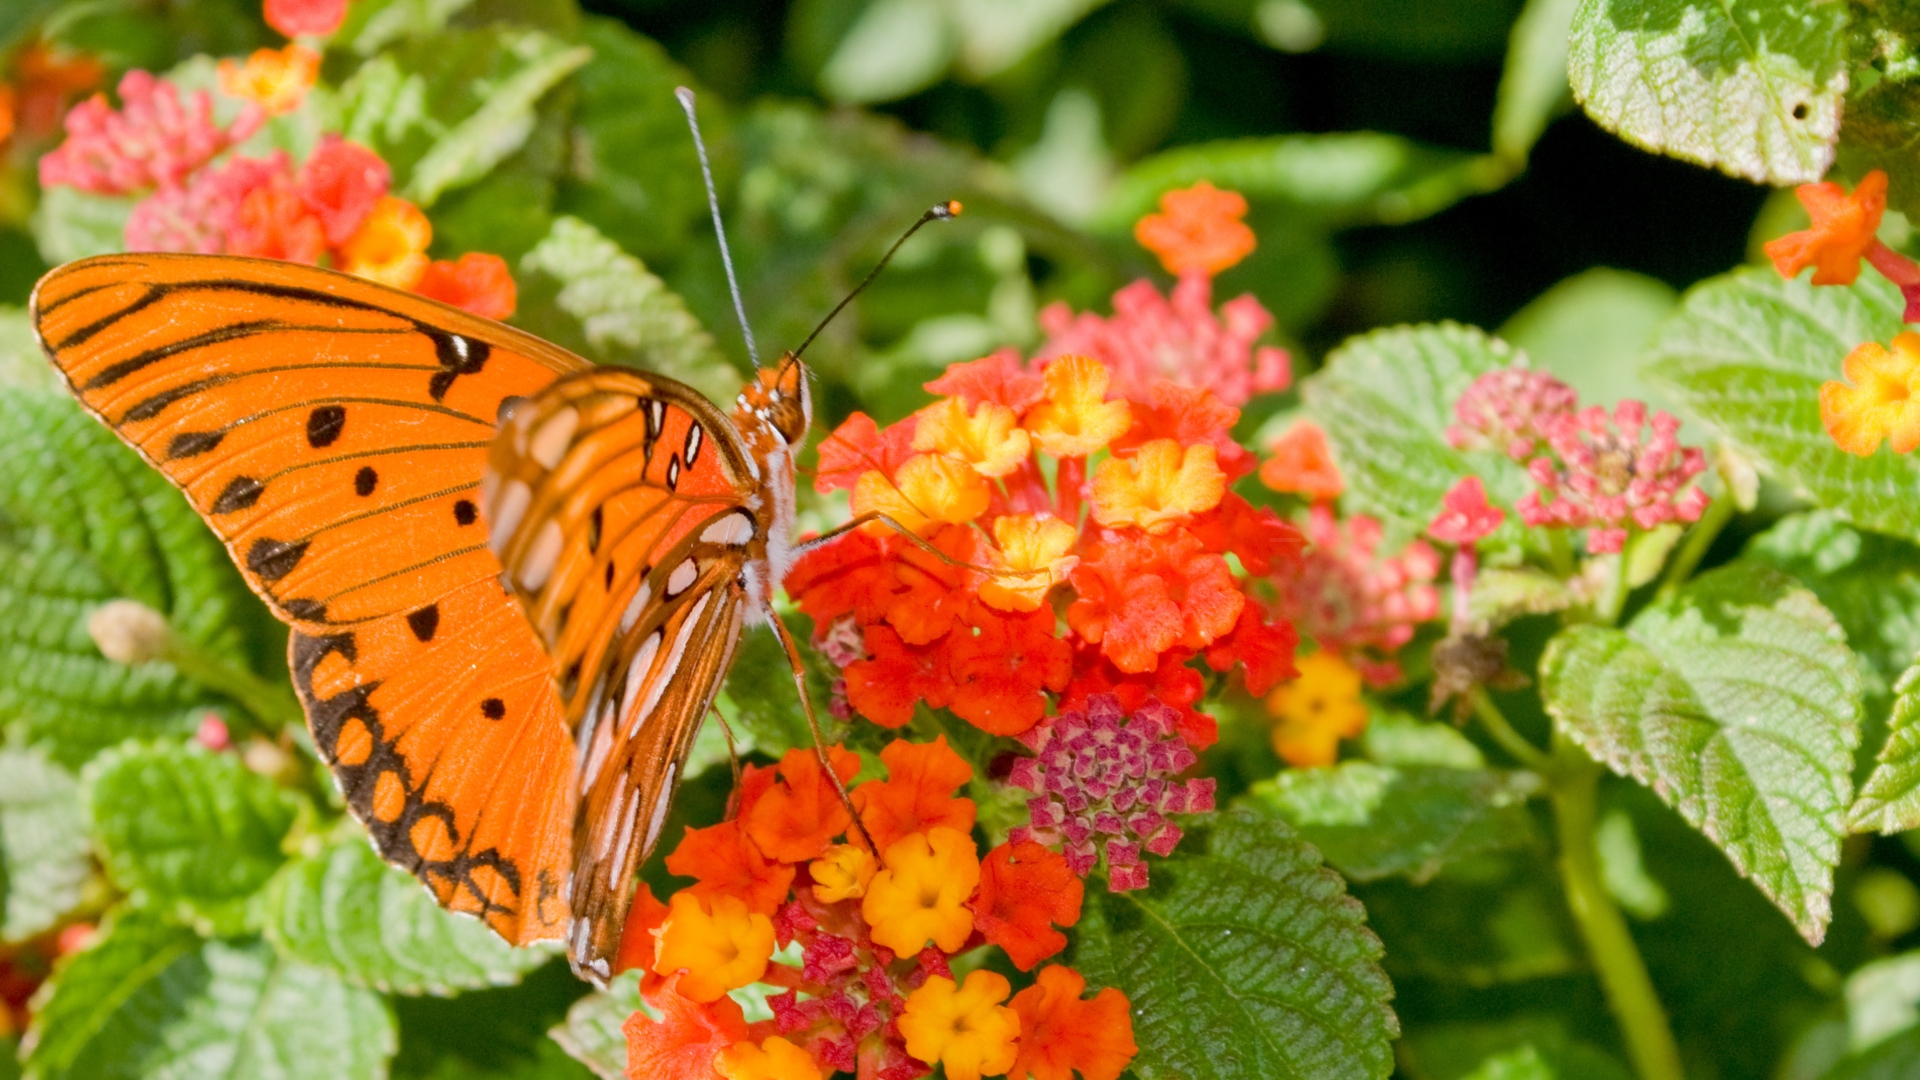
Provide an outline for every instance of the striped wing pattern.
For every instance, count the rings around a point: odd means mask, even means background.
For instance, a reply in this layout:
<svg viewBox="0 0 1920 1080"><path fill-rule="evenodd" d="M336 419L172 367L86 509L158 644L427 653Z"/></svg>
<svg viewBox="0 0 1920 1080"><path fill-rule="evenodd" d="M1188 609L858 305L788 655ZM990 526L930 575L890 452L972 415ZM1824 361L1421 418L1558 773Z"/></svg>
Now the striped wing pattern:
<svg viewBox="0 0 1920 1080"><path fill-rule="evenodd" d="M333 272L281 262L206 256L124 255L81 260L50 273L36 290L32 313L41 342L82 403L179 486L226 544L250 584L293 629L290 662L316 744L385 857L420 877L444 906L481 917L516 944L564 936L576 803L574 749L545 650L500 580L501 564L488 545L480 490L502 403L537 393L587 363L535 338L421 298Z"/></svg>
<svg viewBox="0 0 1920 1080"><path fill-rule="evenodd" d="M608 975L631 899L634 872L657 843L687 752L732 660L748 606L741 573L751 558L764 558L765 523L756 491L757 473L732 423L689 387L655 376L604 367L564 379L514 408L495 443L485 488L492 544L521 603L547 648L578 754L568 940L577 972L603 981Z"/></svg>

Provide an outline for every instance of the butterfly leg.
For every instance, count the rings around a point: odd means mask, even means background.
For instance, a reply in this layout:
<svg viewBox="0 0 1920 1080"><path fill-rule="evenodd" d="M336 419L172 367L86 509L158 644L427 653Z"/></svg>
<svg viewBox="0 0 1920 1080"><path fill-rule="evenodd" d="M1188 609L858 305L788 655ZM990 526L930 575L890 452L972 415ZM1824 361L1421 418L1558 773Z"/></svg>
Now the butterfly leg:
<svg viewBox="0 0 1920 1080"><path fill-rule="evenodd" d="M970 563L955 559L915 533L890 515L878 512L869 512L860 515L819 535L797 543L793 550L796 559L866 524L879 523L887 526L908 541L948 565L981 573L993 578L1022 578L1039 576L1049 572L1044 569L1025 571L1016 571Z"/></svg>
<svg viewBox="0 0 1920 1080"><path fill-rule="evenodd" d="M840 800L849 812L854 828L865 843L866 848L878 858L881 854L865 827L843 783L835 771L828 753L826 741L812 704L806 681L806 670L795 640L776 612L768 611L768 622L779 639L787 655L803 709L815 746L816 752L826 776L833 786Z"/></svg>
<svg viewBox="0 0 1920 1080"><path fill-rule="evenodd" d="M742 781L742 768L734 737L724 715L711 703L708 711L719 725L728 746L734 791L737 797ZM731 818L734 807L729 806L727 815Z"/></svg>

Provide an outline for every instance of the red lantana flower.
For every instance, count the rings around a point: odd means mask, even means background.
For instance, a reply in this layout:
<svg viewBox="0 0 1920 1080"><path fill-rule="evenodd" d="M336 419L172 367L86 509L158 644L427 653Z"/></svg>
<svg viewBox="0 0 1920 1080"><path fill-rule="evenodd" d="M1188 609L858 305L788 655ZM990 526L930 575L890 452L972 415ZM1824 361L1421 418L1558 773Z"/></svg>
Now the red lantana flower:
<svg viewBox="0 0 1920 1080"><path fill-rule="evenodd" d="M1071 969L1055 965L1042 969L1034 985L1014 995L1009 1005L1020 1015L1022 1034L1015 1063L1008 1074L1009 1080L1071 1080L1076 1071L1082 1080L1117 1080L1138 1050L1133 1039L1129 1006L1125 996L1110 987L1084 1000L1085 979Z"/></svg>
<svg viewBox="0 0 1920 1080"><path fill-rule="evenodd" d="M891 742L879 753L888 773L884 780L870 780L855 788L850 796L865 828L881 852L909 834L943 826L966 834L973 828L976 810L973 800L956 797L956 792L972 778L973 768L948 746L944 736L938 736L933 743Z"/></svg>
<svg viewBox="0 0 1920 1080"><path fill-rule="evenodd" d="M657 1021L638 1011L629 1017L621 1029L628 1042L627 1076L633 1080L712 1080L714 1058L724 1049L749 1037L741 1007L725 995L708 1004L697 1003L677 992L679 974L669 977L644 999L662 1015Z"/></svg>
<svg viewBox="0 0 1920 1080"><path fill-rule="evenodd" d="M1067 946L1066 936L1052 927L1074 925L1080 917L1084 886L1061 854L1031 841L1000 845L981 862L981 879L973 905L976 929L990 943L1002 947L1020 970L1027 971Z"/></svg>
<svg viewBox="0 0 1920 1080"><path fill-rule="evenodd" d="M787 751L777 768L778 779L755 793L749 806L744 794L739 818L748 837L770 859L786 863L808 861L825 852L833 837L847 830L851 818L813 750L796 748ZM834 771L843 783L850 781L861 769L858 755L842 750L831 751ZM762 777L772 771L760 769Z"/></svg>

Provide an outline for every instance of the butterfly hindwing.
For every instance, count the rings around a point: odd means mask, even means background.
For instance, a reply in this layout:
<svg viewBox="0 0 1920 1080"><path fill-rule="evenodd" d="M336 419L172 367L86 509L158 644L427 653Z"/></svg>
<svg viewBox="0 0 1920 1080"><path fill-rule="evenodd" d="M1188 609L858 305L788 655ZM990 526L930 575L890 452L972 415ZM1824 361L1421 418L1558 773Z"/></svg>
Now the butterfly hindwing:
<svg viewBox="0 0 1920 1080"><path fill-rule="evenodd" d="M692 741L730 665L747 609L743 570L764 552L767 524L754 466L731 422L689 388L658 377L604 367L562 380L513 410L496 441L486 486L494 549L550 657L579 753L569 943L576 970L604 980L630 903L633 873L653 849Z"/></svg>
<svg viewBox="0 0 1920 1080"><path fill-rule="evenodd" d="M488 548L479 490L502 403L538 391L587 363L533 337L406 293L329 271L282 262L207 256L142 254L97 257L54 270L36 288L32 317L43 346L82 403L180 487L225 543L250 584L294 630L291 663L316 741L385 856L421 876L444 905L480 914L509 941L560 937L574 804L572 745L541 646L499 580L500 564Z"/></svg>

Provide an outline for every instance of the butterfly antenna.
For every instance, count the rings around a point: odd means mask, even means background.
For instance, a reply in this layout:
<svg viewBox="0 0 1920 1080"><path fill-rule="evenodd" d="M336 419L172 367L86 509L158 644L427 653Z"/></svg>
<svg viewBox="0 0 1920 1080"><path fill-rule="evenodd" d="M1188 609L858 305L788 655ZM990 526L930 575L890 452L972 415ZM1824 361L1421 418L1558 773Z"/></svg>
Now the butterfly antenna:
<svg viewBox="0 0 1920 1080"><path fill-rule="evenodd" d="M755 341L744 310L744 306L722 221L716 190L704 141L695 114L695 95L689 87L676 87L675 95L685 112L697 153L720 251L737 317L750 358L756 369L760 366Z"/></svg>
<svg viewBox="0 0 1920 1080"><path fill-rule="evenodd" d="M883 257L860 283L827 314L794 352L794 357L798 359L812 342L839 313L867 287L888 264L900 247L922 227L935 220L949 220L960 215L963 205L955 199L930 208L894 242Z"/></svg>

